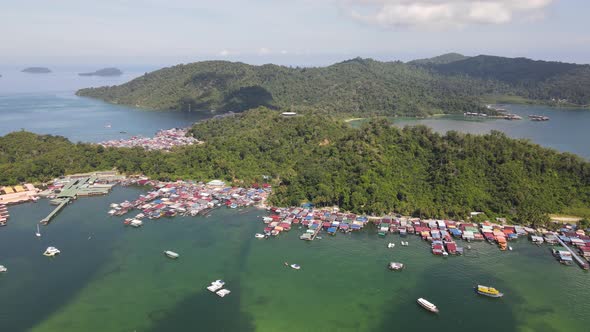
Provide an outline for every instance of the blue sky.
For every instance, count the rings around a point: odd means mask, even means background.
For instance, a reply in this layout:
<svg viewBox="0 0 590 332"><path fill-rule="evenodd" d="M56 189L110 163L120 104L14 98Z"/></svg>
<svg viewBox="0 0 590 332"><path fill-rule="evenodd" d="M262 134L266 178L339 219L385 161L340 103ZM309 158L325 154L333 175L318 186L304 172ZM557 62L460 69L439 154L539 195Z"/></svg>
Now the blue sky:
<svg viewBox="0 0 590 332"><path fill-rule="evenodd" d="M3 2L0 13L0 64L60 63L149 64L169 64L207 59L239 60L254 63L275 63L293 65L321 65L357 56L389 60L405 60L436 55L452 51L469 55L488 54L590 63L590 37L587 20L590 4L588 0L279 0L219 0L215 1L183 0L17 0Z"/></svg>

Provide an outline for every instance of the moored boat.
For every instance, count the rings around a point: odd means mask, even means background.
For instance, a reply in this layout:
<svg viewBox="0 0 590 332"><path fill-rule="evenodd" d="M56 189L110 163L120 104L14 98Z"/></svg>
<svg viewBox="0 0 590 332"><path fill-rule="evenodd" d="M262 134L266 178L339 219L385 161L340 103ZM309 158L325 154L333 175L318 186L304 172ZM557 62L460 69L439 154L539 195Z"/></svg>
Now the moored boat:
<svg viewBox="0 0 590 332"><path fill-rule="evenodd" d="M475 288L478 294L490 297L496 298L503 297L504 294L500 292L496 289L495 288L486 286L479 285Z"/></svg>
<svg viewBox="0 0 590 332"><path fill-rule="evenodd" d="M0 266L0 273L2 273L7 272L7 268L5 266L1 265Z"/></svg>
<svg viewBox="0 0 590 332"><path fill-rule="evenodd" d="M179 256L179 254L175 252L169 250L165 250L167 251L164 251L164 254L168 257L174 259L178 258Z"/></svg>
<svg viewBox="0 0 590 332"><path fill-rule="evenodd" d="M404 264L403 263L395 262L391 262L388 264L388 268L395 271L402 270L404 268Z"/></svg>
<svg viewBox="0 0 590 332"><path fill-rule="evenodd" d="M438 313L439 311L437 307L433 304L425 299L421 298L420 297L417 301L417 303L425 309L429 311L434 313Z"/></svg>
<svg viewBox="0 0 590 332"><path fill-rule="evenodd" d="M222 297L222 298L231 293L231 291L227 289L222 289L218 291L217 290L216 294L221 297Z"/></svg>
<svg viewBox="0 0 590 332"><path fill-rule="evenodd" d="M52 257L61 253L60 250L55 247L49 246L46 250L43 254L43 255L48 257Z"/></svg>
<svg viewBox="0 0 590 332"><path fill-rule="evenodd" d="M388 248L394 248L395 246L395 244L393 243L388 243Z"/></svg>
<svg viewBox="0 0 590 332"><path fill-rule="evenodd" d="M260 233L256 233L255 236L255 238L260 239L266 238L265 237L265 235Z"/></svg>

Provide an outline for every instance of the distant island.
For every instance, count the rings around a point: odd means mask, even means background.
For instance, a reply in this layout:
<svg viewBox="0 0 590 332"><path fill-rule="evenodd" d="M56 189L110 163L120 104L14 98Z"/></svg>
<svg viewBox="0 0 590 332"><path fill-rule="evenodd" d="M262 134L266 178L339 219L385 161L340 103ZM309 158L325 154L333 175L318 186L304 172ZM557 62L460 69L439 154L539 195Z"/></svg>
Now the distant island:
<svg viewBox="0 0 590 332"><path fill-rule="evenodd" d="M108 102L152 109L207 111L213 109L220 111L241 111L260 106L276 109L314 108L328 114L342 116L423 116L470 112L487 112L485 104L505 101L566 106L581 106L590 104L590 66L557 62L539 61L523 58L511 58L483 55L470 57L455 53L403 63L399 61L383 62L370 59L356 58L324 67L308 68L288 67L269 64L257 66L237 62L209 61L178 65L149 73L119 86L93 88L78 90L77 95L101 99Z"/></svg>
<svg viewBox="0 0 590 332"><path fill-rule="evenodd" d="M81 76L119 76L123 74L123 73L120 69L112 67L108 67L110 68L105 68L94 71L96 72L80 73L77 75Z"/></svg>
<svg viewBox="0 0 590 332"><path fill-rule="evenodd" d="M21 72L37 74L49 73L53 72L48 68L44 67L30 67L23 69Z"/></svg>

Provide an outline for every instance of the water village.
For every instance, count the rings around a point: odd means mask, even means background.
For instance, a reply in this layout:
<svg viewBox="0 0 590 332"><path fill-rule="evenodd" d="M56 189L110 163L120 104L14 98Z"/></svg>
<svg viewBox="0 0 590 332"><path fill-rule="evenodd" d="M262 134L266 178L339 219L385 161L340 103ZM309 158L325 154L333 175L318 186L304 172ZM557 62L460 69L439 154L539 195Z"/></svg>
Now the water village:
<svg viewBox="0 0 590 332"><path fill-rule="evenodd" d="M263 206L271 191L271 187L267 184L260 186L256 185L250 188L232 187L219 180L214 180L207 183L183 181L169 182L154 181L146 178L137 178L124 181L123 185L149 186L152 190L132 202L126 201L118 204L112 203L108 214L112 216L122 216L134 210L140 211L132 218L126 218L125 224L137 227L142 225L141 218L158 219L162 217L172 217L178 215L188 216L205 215L213 209L225 206L229 208L234 208L258 205Z"/></svg>
<svg viewBox="0 0 590 332"><path fill-rule="evenodd" d="M207 215L214 209L224 207L233 209L254 206L266 209L268 215L261 217L265 228L254 236L260 239L273 238L296 227L302 231L299 238L306 241L322 240L322 235L348 234L366 229L377 232L379 236L385 237L397 234L403 238L414 235L429 243L433 255L445 257L464 254L470 248L470 244L460 246L458 242L486 241L499 247L500 251L511 250L510 242L522 238L528 238L536 245L551 244L551 252L557 261L565 265L577 264L584 269L589 269L590 249L590 237L583 229L576 229L575 225L563 224L558 232L515 225L507 225L504 219L499 218L494 222L475 223L470 221L463 221L424 219L395 215L377 217L360 215L341 211L336 207L318 209L308 204L300 207L282 208L265 206L272 189L268 184L255 184L248 188L231 186L220 180L206 182L184 181L167 182L152 180L146 177L126 177L114 171L107 171L72 175L58 178L47 184L45 190L40 191L31 185L3 187L3 191L9 195L26 192L28 199L12 200L12 204L36 200L40 197L50 199L50 204L55 205L55 209L38 223L46 226L65 207L80 197L108 194L115 185L148 187L148 192L134 200L111 204L107 215L114 216L128 216L122 224L138 228L144 225L143 220L153 220L165 217ZM9 215L6 204L0 201L0 226L6 225ZM389 263L396 269L404 268L402 263ZM401 240L401 246L408 246L408 241ZM390 241L387 246L392 249L396 244ZM480 213L472 212L473 217Z"/></svg>
<svg viewBox="0 0 590 332"><path fill-rule="evenodd" d="M565 225L556 232L517 225L504 225L505 220L499 218L495 224L490 222L476 223L463 221L423 219L400 216L368 217L338 211L338 208L326 209L314 209L310 207L292 208L283 208L269 207L270 216L261 218L266 226L263 231L264 238L277 236L282 232L290 231L294 225L307 230L300 236L300 240L313 241L322 231L333 236L339 233L345 234L363 229L370 222L381 237L385 237L389 234L399 234L402 238L411 235L415 235L430 243L432 253L437 256L462 255L466 249L457 245L456 240L462 240L468 243L474 241L485 241L497 245L501 251L512 250L508 243L522 237L529 238L533 243L540 245L544 243L554 246L551 251L557 261L565 265L571 265L575 262L585 270L589 270L590 248L590 238L583 229L575 229L575 225ZM393 248L396 244L389 242L388 247ZM402 241L403 246L409 243ZM478 211L471 214L478 215Z"/></svg>
<svg viewBox="0 0 590 332"><path fill-rule="evenodd" d="M130 148L139 147L149 150L154 150L169 151L174 147L197 144L201 144L204 143L196 139L191 136L187 136L188 132L188 128L175 128L171 129L158 131L153 138L147 138L139 136L134 136L128 139L112 140L98 143L104 147Z"/></svg>

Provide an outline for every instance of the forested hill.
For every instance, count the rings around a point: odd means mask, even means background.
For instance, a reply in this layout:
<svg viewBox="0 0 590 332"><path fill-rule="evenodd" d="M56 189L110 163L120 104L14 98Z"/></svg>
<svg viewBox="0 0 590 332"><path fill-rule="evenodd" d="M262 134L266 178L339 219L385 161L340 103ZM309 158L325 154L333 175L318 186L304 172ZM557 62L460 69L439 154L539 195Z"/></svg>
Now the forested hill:
<svg viewBox="0 0 590 332"><path fill-rule="evenodd" d="M407 115L416 116L437 113L456 113L481 110L482 104L477 97L486 86L486 82L463 78L448 77L432 73L429 69L405 64L400 62L384 62L358 58L321 68L295 68L273 65L256 66L222 61L209 61L176 66L155 71L120 86L85 89L78 91L77 95L98 98L111 102L149 108L187 110L203 110L239 111L260 106L284 109L303 107L312 107L326 112L353 115Z"/></svg>
<svg viewBox="0 0 590 332"><path fill-rule="evenodd" d="M510 139L498 132L485 135L473 135L450 132L443 136L423 126L400 129L381 119L375 119L360 128L353 128L331 117L312 113L286 118L269 109L256 109L230 117L205 121L194 126L191 132L206 144L179 148L169 153L136 149L105 149L96 145L69 142L62 138L19 132L0 137L0 184L12 184L24 181L46 180L67 173L117 168L121 171L134 174L143 173L153 178L172 180L179 179L209 180L219 178L242 186L269 180L274 186L272 202L281 206L310 201L319 206L336 204L347 210L370 213L396 212L426 217L466 218L470 211L484 211L489 216L504 216L526 223L534 222L545 213L587 211L590 204L590 163L569 153L562 154L524 141Z"/></svg>
<svg viewBox="0 0 590 332"><path fill-rule="evenodd" d="M417 64L430 68L435 72L442 75L464 75L474 79L486 80L500 82L508 85L511 89L496 89L500 93L505 92L531 99L545 101L549 101L553 99L566 99L569 103L579 105L590 105L590 65L583 65L568 63L544 61L537 61L525 58L511 58L483 55L472 57L467 57L463 59L448 57L453 61L436 61L436 58L423 60Z"/></svg>
<svg viewBox="0 0 590 332"><path fill-rule="evenodd" d="M470 57L457 53L449 53L441 55L430 58L420 59L414 60L409 62L409 64L420 65L435 65L452 63L453 62L467 59Z"/></svg>

